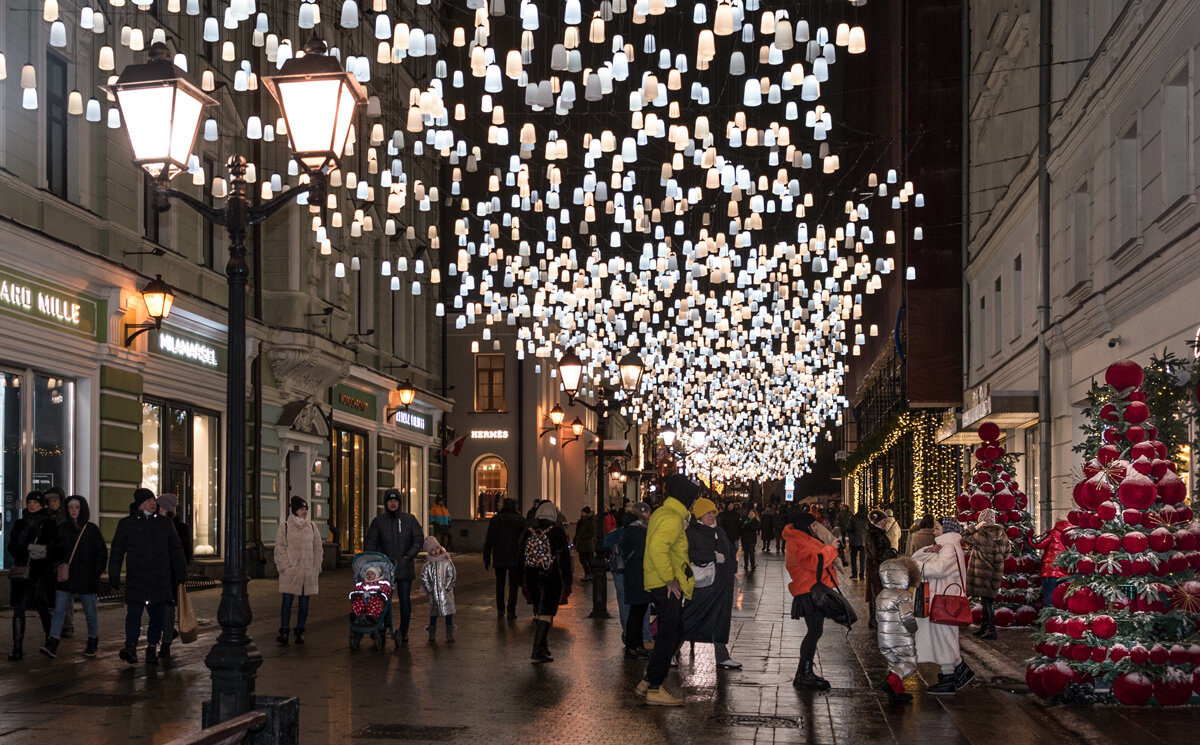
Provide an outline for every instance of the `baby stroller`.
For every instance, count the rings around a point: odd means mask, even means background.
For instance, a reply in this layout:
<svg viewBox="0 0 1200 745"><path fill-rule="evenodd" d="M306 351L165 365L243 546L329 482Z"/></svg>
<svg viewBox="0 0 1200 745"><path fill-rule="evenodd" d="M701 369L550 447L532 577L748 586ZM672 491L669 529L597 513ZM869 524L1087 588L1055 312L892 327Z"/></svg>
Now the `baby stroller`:
<svg viewBox="0 0 1200 745"><path fill-rule="evenodd" d="M391 592L383 602L383 611L372 623L368 623L363 615L350 621L350 648L357 651L364 636L370 636L373 640L375 649L380 650L385 646L387 638L393 635ZM385 582L390 586L394 586L394 566L385 554L374 552L363 552L355 555L352 560L353 579L356 586L363 581L368 570L373 568L379 572L379 581Z"/></svg>

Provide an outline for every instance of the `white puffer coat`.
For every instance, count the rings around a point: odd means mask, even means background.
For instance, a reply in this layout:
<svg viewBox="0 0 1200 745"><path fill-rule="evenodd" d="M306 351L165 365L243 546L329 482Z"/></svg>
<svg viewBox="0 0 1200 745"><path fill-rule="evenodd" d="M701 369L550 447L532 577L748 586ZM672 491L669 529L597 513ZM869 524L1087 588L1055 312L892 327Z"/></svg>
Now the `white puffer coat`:
<svg viewBox="0 0 1200 745"><path fill-rule="evenodd" d="M959 533L951 532L937 536L934 545L915 553L912 558L922 569L922 579L929 582L931 599L940 594L964 596L965 561ZM959 628L955 626L931 623L928 618L919 618L916 637L919 662L932 662L941 665L945 674L961 661L959 642Z"/></svg>
<svg viewBox="0 0 1200 745"><path fill-rule="evenodd" d="M276 535L274 557L279 576L279 592L284 594L301 595L318 595L318 577L321 572L322 556L322 542L319 531L312 521L293 515L280 525Z"/></svg>

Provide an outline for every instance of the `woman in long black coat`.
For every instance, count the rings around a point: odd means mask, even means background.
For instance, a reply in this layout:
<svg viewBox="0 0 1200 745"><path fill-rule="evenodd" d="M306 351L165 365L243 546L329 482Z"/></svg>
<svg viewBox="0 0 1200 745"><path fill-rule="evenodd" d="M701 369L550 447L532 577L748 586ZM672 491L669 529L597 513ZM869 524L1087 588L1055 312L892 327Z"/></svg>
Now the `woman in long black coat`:
<svg viewBox="0 0 1200 745"><path fill-rule="evenodd" d="M70 566L66 581L56 581L54 611L48 640L40 651L48 657L56 657L63 628L74 596L79 596L87 623L88 639L83 655L94 658L98 647L98 624L97 603L101 577L107 564L107 548L98 526L89 522L90 512L86 501L82 496L74 495L67 499L63 514L65 521L58 525L60 551L59 562Z"/></svg>
<svg viewBox="0 0 1200 745"><path fill-rule="evenodd" d="M35 608L46 636L50 632L54 569L58 548L58 530L50 513L46 511L44 498L41 492L35 491L27 494L24 515L13 523L7 549L14 559L13 568L28 567L28 577L10 577L10 594L13 611L12 631L13 635L13 649L7 658L11 661L23 659L23 642L26 626L26 609Z"/></svg>
<svg viewBox="0 0 1200 745"><path fill-rule="evenodd" d="M554 504L548 501L541 504L521 537L521 550L524 586L527 598L533 608L535 631L531 660L536 663L553 661L548 648L548 635L559 606L566 603L572 587L572 565L569 539L558 521L558 511Z"/></svg>
<svg viewBox="0 0 1200 745"><path fill-rule="evenodd" d="M648 520L651 513L648 505L642 501L630 506L627 516L627 523L617 548L624 562L624 596L629 609L625 630L625 658L635 658L648 659L649 653L645 646L645 619L651 599L650 593L644 589L644 560Z"/></svg>
<svg viewBox="0 0 1200 745"><path fill-rule="evenodd" d="M697 573L697 582L691 600L683 607L684 641L714 643L717 666L729 669L740 669L742 664L730 658L727 647L729 639L737 567L735 546L722 529L716 525L716 505L707 499L701 498L695 501L692 508L695 517L686 530L690 563L703 570L711 566L714 570L711 583L701 587L702 575Z"/></svg>

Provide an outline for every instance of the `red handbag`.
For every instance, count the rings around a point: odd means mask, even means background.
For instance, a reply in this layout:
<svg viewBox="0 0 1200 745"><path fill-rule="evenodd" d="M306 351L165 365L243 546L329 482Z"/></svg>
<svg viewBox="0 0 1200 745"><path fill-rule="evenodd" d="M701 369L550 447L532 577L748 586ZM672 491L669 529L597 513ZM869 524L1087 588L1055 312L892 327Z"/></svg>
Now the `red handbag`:
<svg viewBox="0 0 1200 745"><path fill-rule="evenodd" d="M972 614L969 599L964 595L953 595L940 593L933 596L929 604L929 611L928 615L930 622L945 625L964 627L970 625L972 621ZM960 577L960 582L948 585L947 589L957 586L962 593L964 589L962 582L962 568L956 564Z"/></svg>

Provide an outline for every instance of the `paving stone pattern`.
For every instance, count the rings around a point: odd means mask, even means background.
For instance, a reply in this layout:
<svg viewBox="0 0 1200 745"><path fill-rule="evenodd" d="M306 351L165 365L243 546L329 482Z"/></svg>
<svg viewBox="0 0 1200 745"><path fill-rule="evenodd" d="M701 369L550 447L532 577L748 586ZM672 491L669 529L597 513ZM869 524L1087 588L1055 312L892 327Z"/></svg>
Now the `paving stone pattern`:
<svg viewBox="0 0 1200 745"><path fill-rule="evenodd" d="M371 745L422 743L576 745L761 743L992 745L1135 743L1141 745L1191 742L1200 725L1199 709L1054 708L1035 700L1024 688L1022 661L1030 651L1026 631L1001 629L998 642L980 642L964 634L964 649L979 678L952 698L926 695L921 680L908 681L916 700L910 707L889 707L885 696L871 687L886 669L864 620L850 633L828 624L818 652L818 669L834 686L829 692L797 691L791 687L804 622L791 620L782 556L760 555L756 574L738 577L730 653L745 665L741 671L716 670L711 646L685 647L667 685L687 698L683 708L647 707L633 692L645 663L623 660L614 596L609 594L612 619L590 620L591 586L577 584L571 602L558 616L549 644L557 661L546 665L529 664L532 626L526 605L515 623L496 619L492 574L484 572L479 555L456 555L459 577L456 643L426 642L426 603L416 594L409 645L399 648L350 650L346 615L351 580L346 569L322 577L322 594L314 599L304 646L278 647L273 641L278 624L278 597L274 581L251 582L254 636L264 658L256 689L263 695L297 695L301 701L301 736L303 745ZM118 660L123 614L122 606L101 607L101 656L91 661L79 655L84 639L65 639L54 662L38 654L35 639L19 664L0 660L0 745L15 743L161 743L199 727L200 702L210 696L210 679L202 660L216 635L217 589L192 594L202 625L198 643L175 646L175 657L166 664L129 666ZM0 614L0 650L7 650L8 613ZM851 596L861 595L862 583L846 579ZM936 679L936 667L922 667L926 680Z"/></svg>

